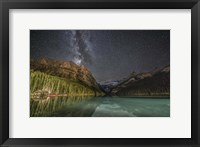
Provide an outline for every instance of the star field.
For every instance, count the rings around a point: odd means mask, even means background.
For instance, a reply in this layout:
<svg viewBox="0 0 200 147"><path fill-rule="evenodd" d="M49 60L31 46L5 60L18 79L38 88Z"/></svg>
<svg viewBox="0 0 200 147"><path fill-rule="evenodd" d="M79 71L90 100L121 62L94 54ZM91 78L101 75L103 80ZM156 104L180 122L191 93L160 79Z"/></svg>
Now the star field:
<svg viewBox="0 0 200 147"><path fill-rule="evenodd" d="M32 59L35 58L47 57L52 59L69 60L79 65L82 64L86 66L92 73L98 82L108 81L115 80L119 80L123 78L128 76L132 71L139 72L143 72L152 70L157 67L162 67L170 64L170 30L78 30L80 31L72 30L30 30L30 55Z"/></svg>

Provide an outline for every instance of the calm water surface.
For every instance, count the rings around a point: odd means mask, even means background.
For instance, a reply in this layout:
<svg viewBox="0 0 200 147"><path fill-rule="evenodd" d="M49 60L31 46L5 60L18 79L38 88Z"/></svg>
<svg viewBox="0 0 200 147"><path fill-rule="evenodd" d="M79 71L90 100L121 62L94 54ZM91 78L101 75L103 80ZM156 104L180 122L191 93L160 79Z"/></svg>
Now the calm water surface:
<svg viewBox="0 0 200 147"><path fill-rule="evenodd" d="M170 99L168 98L158 97L154 98L128 97L97 97L79 98L59 97L51 99L47 102L43 102L31 103L32 106L31 113L32 116L36 116L63 117L169 117L170 115Z"/></svg>

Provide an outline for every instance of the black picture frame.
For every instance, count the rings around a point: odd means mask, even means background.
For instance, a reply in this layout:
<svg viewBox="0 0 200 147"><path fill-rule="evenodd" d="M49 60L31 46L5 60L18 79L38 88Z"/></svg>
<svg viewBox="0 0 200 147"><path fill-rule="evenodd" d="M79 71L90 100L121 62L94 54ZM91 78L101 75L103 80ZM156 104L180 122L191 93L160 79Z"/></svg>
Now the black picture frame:
<svg viewBox="0 0 200 147"><path fill-rule="evenodd" d="M138 147L146 146L173 147L171 146L184 147L195 147L200 146L200 99L199 101L200 91L198 89L200 82L200 58L197 57L200 56L200 4L199 0L94 0L96 1L90 0L0 0L0 84L0 145L7 147L8 146L32 146L30 147L37 146L106 146L140 146ZM121 139L117 138L70 138L63 139L59 138L55 138L51 139L45 138L9 138L9 9L80 9L85 9L191 9L191 33L192 41L191 39L192 47L191 45L192 59L192 78L191 76L192 84L191 88L192 92L192 103L191 134L191 138L125 138Z"/></svg>

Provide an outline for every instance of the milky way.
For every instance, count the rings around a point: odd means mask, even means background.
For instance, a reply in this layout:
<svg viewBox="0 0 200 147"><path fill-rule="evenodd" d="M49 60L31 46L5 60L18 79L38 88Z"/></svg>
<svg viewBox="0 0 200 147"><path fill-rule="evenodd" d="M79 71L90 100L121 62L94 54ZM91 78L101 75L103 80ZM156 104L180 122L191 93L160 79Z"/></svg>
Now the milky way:
<svg viewBox="0 0 200 147"><path fill-rule="evenodd" d="M149 71L157 67L162 67L170 64L170 31L168 30L124 30L30 30L30 54L31 58L38 58L45 57L53 59L68 60L72 61L78 65L84 64L92 73L98 82L114 80L119 80L123 78L128 76L132 71L138 72L142 72Z"/></svg>
<svg viewBox="0 0 200 147"><path fill-rule="evenodd" d="M66 40L70 40L69 41L70 46L67 48L65 49L69 50L70 48L72 55L73 53L73 57L72 61L78 65L89 63L92 63L92 57L93 59L92 50L91 44L89 40L90 38L90 33L89 35L88 31L76 31L72 30L74 31L66 31Z"/></svg>

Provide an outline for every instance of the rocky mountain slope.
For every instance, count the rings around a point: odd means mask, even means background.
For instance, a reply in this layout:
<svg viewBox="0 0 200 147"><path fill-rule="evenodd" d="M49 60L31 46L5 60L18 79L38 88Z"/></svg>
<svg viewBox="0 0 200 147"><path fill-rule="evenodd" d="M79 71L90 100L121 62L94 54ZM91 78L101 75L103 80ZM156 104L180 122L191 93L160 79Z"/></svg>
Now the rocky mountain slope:
<svg viewBox="0 0 200 147"><path fill-rule="evenodd" d="M53 76L62 80L73 81L73 83L76 83L83 86L87 87L92 90L99 94L103 94L103 93L98 84L94 78L91 73L85 66L81 65L80 66L70 61L61 61L44 58L40 58L42 59L37 59L31 60L30 68L31 68L32 73L35 72L39 72L39 74L44 73L47 75ZM36 77L40 77L42 76L38 76Z"/></svg>
<svg viewBox="0 0 200 147"><path fill-rule="evenodd" d="M158 68L150 72L140 73L138 74L134 72L125 80L121 83L116 86L111 90L111 94L113 95L124 96L169 96L170 92L170 66L167 66L163 68Z"/></svg>

